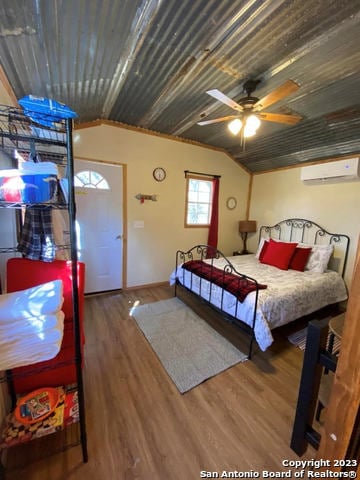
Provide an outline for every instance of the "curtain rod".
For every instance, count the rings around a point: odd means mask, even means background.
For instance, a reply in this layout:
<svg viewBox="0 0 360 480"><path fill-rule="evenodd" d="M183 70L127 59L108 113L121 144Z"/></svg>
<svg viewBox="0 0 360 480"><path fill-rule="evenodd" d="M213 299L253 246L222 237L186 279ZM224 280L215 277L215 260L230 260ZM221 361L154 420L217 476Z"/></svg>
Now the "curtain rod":
<svg viewBox="0 0 360 480"><path fill-rule="evenodd" d="M191 171L187 170L184 171L185 174L185 178L187 174L194 174L203 176L207 176L215 178L221 178L221 175L216 175L204 173Z"/></svg>

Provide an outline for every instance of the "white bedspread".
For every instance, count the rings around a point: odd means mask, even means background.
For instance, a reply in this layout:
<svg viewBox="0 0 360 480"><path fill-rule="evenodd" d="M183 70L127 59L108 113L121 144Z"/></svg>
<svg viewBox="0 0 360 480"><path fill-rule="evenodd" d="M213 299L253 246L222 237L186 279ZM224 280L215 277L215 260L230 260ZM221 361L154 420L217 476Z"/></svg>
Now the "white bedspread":
<svg viewBox="0 0 360 480"><path fill-rule="evenodd" d="M255 337L261 350L265 351L274 340L270 330L316 311L328 305L342 301L347 300L347 290L341 275L333 271L328 271L324 273L302 272L291 270L284 271L272 266L260 263L253 254L241 256L229 257L229 261L233 264L236 270L255 279L260 283L267 285L267 289L259 290L258 303L255 327ZM223 310L251 326L253 318L253 309L255 298L255 292L249 293L243 303L238 302L238 308L236 313L236 298L228 292L224 292L223 303ZM200 279L193 274L192 286L191 290L209 301L210 293L210 283L202 278L200 291ZM180 266L177 270L172 272L169 283L174 285L176 276L186 287L190 288L190 279L191 273ZM220 308L222 289L213 284L211 294L211 303ZM214 266L221 268L227 263L222 259L214 260Z"/></svg>
<svg viewBox="0 0 360 480"><path fill-rule="evenodd" d="M4 370L36 363L50 359L56 356L60 349L63 336L64 314L61 310L63 302L63 286L61 280L56 280L29 289L0 295L0 370Z"/></svg>

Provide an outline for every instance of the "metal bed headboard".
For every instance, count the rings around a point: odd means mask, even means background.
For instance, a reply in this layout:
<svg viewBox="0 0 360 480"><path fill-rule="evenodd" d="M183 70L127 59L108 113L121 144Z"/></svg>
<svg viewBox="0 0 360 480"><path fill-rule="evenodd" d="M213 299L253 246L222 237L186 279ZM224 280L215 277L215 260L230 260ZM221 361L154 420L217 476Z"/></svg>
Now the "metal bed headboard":
<svg viewBox="0 0 360 480"><path fill-rule="evenodd" d="M259 242L262 237L275 239L284 241L318 245L321 244L334 244L334 253L332 258L330 259L329 268L338 271L344 278L348 256L350 240L349 236L341 233L333 233L329 232L318 224L310 220L297 218L292 218L283 220L272 226L261 226L259 232Z"/></svg>

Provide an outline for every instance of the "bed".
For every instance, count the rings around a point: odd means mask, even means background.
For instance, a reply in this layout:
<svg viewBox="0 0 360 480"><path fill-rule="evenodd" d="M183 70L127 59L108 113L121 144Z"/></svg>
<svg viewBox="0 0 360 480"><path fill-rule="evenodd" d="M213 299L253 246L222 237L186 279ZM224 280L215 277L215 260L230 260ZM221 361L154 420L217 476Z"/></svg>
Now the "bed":
<svg viewBox="0 0 360 480"><path fill-rule="evenodd" d="M175 285L175 296L179 284L221 313L223 317L246 331L250 338L248 355L250 359L254 340L258 343L261 350L265 351L273 342L272 330L278 327L318 311L328 306L347 300L347 289L343 278L346 266L350 241L348 235L329 232L315 222L304 219L293 218L284 220L274 225L260 227L258 248L255 254L241 255L226 257L218 250L206 245L197 245L186 251L178 250L176 254L176 266L170 277L170 284Z"/></svg>

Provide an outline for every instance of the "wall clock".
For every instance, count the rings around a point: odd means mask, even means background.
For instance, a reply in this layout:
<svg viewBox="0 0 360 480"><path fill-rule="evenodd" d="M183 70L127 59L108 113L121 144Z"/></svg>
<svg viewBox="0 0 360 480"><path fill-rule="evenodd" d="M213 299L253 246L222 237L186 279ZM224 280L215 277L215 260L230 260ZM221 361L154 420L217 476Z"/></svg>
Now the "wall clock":
<svg viewBox="0 0 360 480"><path fill-rule="evenodd" d="M158 167L153 170L153 176L155 180L160 182L164 180L166 176L166 172L164 168L160 167Z"/></svg>
<svg viewBox="0 0 360 480"><path fill-rule="evenodd" d="M235 209L237 205L237 201L235 197L229 197L226 201L226 205L229 210L231 210Z"/></svg>

